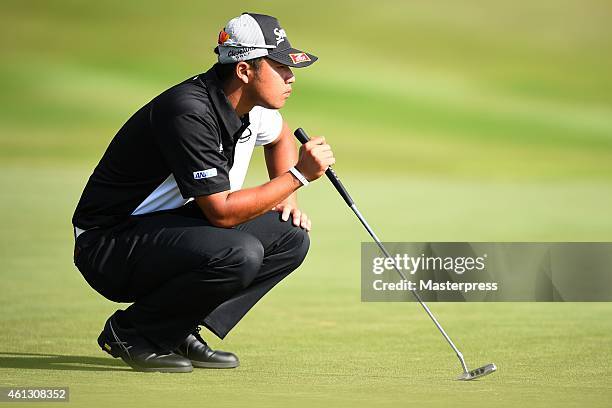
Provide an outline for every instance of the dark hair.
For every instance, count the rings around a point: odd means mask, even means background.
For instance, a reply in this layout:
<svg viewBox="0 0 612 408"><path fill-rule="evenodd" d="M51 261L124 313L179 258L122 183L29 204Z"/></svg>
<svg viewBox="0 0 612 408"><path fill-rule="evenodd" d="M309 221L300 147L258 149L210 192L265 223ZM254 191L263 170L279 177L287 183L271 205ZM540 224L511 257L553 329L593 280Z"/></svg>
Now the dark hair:
<svg viewBox="0 0 612 408"><path fill-rule="evenodd" d="M221 82L226 82L232 78L234 74L237 63L233 63L223 64L217 62L214 66L217 75ZM259 70L262 61L264 57L260 57L245 61L247 63L257 72Z"/></svg>

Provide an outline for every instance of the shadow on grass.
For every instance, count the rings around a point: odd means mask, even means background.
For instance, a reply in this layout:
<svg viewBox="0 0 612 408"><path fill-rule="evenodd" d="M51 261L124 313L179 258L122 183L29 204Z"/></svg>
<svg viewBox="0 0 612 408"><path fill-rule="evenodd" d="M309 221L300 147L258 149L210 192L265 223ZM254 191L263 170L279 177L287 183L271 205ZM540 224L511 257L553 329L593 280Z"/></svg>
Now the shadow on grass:
<svg viewBox="0 0 612 408"><path fill-rule="evenodd" d="M0 368L32 369L51 370L91 371L132 371L122 361L109 358L99 357L79 356L48 354L0 352Z"/></svg>

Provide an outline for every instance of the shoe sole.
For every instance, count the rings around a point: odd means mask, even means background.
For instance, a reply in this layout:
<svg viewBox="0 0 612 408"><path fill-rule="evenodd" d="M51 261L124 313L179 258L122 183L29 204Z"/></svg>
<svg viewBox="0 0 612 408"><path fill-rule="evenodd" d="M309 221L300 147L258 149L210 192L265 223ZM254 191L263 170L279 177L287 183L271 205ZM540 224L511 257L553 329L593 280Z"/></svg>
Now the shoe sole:
<svg viewBox="0 0 612 408"><path fill-rule="evenodd" d="M239 366L239 362L233 363L221 363L207 362L203 362L191 360L192 364L193 367L198 368L220 369L226 369L235 368Z"/></svg>
<svg viewBox="0 0 612 408"><path fill-rule="evenodd" d="M123 361L134 370L138 372L148 372L171 373L189 373L193 371L193 366L181 367L144 367L136 366L131 364L125 359L122 358Z"/></svg>
<svg viewBox="0 0 612 408"><path fill-rule="evenodd" d="M102 351L106 352L109 355L114 358L121 358L122 361L134 370L140 372L149 372L172 373L188 373L193 371L193 366L179 367L142 367L131 364L131 361L124 358L123 356L113 353L111 349L107 349L105 341L99 337L98 343Z"/></svg>

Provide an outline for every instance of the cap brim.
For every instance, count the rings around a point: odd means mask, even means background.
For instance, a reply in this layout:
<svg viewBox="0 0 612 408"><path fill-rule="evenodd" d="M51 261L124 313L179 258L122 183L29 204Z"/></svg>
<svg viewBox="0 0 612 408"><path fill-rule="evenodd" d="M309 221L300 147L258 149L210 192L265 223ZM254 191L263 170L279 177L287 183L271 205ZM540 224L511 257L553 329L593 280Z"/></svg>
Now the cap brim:
<svg viewBox="0 0 612 408"><path fill-rule="evenodd" d="M290 48L280 51L273 52L267 55L267 57L275 61L288 66L299 68L306 67L312 64L319 59L314 55L293 48Z"/></svg>

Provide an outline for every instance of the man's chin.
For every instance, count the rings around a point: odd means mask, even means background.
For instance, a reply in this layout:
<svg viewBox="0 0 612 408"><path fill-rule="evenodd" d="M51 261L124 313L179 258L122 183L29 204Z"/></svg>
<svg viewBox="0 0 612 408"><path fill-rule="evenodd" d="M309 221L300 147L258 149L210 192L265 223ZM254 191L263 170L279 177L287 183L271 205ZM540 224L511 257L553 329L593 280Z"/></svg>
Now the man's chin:
<svg viewBox="0 0 612 408"><path fill-rule="evenodd" d="M286 102L286 99L281 100L283 101L278 101L274 103L265 102L260 103L259 106L261 106L267 109L272 109L277 110L283 108Z"/></svg>

